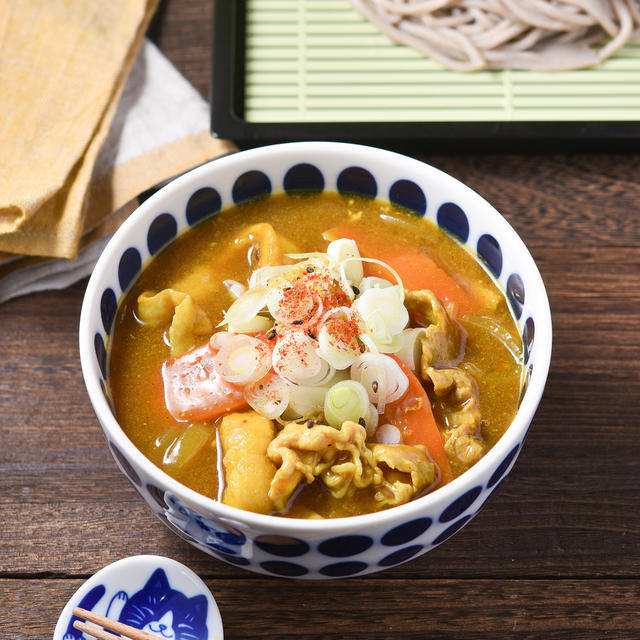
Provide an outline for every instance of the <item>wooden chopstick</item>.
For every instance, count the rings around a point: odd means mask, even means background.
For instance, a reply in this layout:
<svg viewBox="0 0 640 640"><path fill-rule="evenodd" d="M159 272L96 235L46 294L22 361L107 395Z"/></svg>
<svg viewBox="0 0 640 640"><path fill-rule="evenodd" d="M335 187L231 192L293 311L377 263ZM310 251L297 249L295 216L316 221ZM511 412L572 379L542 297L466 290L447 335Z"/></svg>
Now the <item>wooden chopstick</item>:
<svg viewBox="0 0 640 640"><path fill-rule="evenodd" d="M82 608L77 607L73 609L73 615L95 624L88 624L79 620L74 621L73 627L100 640L122 640L122 636L134 640L158 640L158 636L146 632L136 628L113 620ZM104 629L116 632L121 636L115 635ZM100 627L94 626L95 625L100 625Z"/></svg>

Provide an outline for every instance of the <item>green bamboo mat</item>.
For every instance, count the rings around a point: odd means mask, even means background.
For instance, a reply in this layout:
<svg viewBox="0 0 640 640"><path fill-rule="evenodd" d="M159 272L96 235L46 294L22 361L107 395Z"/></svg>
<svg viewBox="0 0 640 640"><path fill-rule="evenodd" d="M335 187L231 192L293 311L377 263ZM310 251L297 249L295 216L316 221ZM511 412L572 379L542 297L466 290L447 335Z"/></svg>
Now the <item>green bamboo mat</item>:
<svg viewBox="0 0 640 640"><path fill-rule="evenodd" d="M409 47L396 44L356 13L347 0L246 0L245 121L253 123L288 122L475 122L560 121L604 122L640 121L640 39L628 44L615 56L596 68L565 72L495 71L465 73L448 71Z"/></svg>

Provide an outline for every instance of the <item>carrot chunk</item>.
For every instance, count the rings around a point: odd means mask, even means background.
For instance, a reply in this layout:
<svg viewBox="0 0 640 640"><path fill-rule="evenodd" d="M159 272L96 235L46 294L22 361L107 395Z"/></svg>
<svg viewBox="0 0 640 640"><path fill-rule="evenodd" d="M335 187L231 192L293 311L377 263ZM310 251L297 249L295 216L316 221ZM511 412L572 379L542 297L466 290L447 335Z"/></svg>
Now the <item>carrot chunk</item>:
<svg viewBox="0 0 640 640"><path fill-rule="evenodd" d="M165 404L170 414L178 421L201 421L212 420L227 412L236 410L247 406L242 388L228 382L219 376L213 366L216 353L208 343L180 356L166 361L161 369L164 386Z"/></svg>
<svg viewBox="0 0 640 640"><path fill-rule="evenodd" d="M441 477L438 486L442 486L452 480L453 476L444 446L443 439L432 412L430 401L422 385L416 375L401 361L393 356L396 361L409 380L409 386L407 392L399 399L385 406L384 421L394 425L401 431L404 443L411 445L421 444L426 446L428 453L432 460L440 469Z"/></svg>

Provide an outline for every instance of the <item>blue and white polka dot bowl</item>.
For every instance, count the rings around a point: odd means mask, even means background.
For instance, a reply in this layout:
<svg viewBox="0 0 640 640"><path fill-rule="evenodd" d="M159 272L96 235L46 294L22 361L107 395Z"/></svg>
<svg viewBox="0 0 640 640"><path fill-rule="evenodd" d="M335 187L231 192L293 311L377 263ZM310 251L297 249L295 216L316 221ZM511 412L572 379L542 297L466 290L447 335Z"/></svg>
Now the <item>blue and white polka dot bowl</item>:
<svg viewBox="0 0 640 640"><path fill-rule="evenodd" d="M159 518L183 539L220 560L263 574L311 579L322 579L361 575L392 567L431 550L463 527L478 511L512 467L520 451L544 389L551 356L551 315L543 281L527 248L507 221L484 199L452 177L419 161L387 151L358 145L324 142L302 142L262 147L217 159L180 177L143 203L114 235L97 264L87 288L80 321L80 355L88 393L117 464ZM410 503L374 514L330 520L294 520L245 512L213 501L178 483L154 465L131 443L116 421L105 391L109 338L119 300L139 275L142 267L177 235L227 206L275 193L303 190L353 192L394 201L439 224L478 254L506 291L521 330L526 354L526 376L519 412L503 437L474 467L443 488Z"/></svg>

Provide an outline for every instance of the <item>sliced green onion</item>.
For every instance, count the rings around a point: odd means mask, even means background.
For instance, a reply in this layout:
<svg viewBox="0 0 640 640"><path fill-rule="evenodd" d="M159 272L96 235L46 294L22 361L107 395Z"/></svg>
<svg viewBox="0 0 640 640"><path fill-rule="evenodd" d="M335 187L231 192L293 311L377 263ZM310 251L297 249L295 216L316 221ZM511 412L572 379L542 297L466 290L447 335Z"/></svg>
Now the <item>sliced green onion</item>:
<svg viewBox="0 0 640 640"><path fill-rule="evenodd" d="M323 409L325 396L329 389L328 387L308 386L309 385L297 386L291 385L289 388L289 404L285 413L285 416L291 419L308 419L318 415Z"/></svg>
<svg viewBox="0 0 640 640"><path fill-rule="evenodd" d="M361 419L366 421L369 416L370 406L368 394L362 384L353 380L346 380L337 383L332 386L327 393L324 400L324 412L325 418L329 424L337 428L341 427L344 422L350 420L358 423Z"/></svg>
<svg viewBox="0 0 640 640"><path fill-rule="evenodd" d="M368 437L372 437L375 432L378 425L379 419L379 415L377 410L375 406L370 403L368 415L365 419L365 429L366 427Z"/></svg>
<svg viewBox="0 0 640 640"><path fill-rule="evenodd" d="M249 290L243 294L229 307L224 316L223 320L218 326L227 325L230 332L235 333L250 333L268 329L271 325L271 321L267 318L262 317L261 321L255 319L261 316L257 315L266 307L267 287L261 286ZM270 324L267 327L267 320Z"/></svg>
<svg viewBox="0 0 640 640"><path fill-rule="evenodd" d="M317 353L333 367L338 370L348 369L360 354L360 345L358 341L358 336L351 332L351 315L349 307L337 307L325 313L317 335L318 344Z"/></svg>
<svg viewBox="0 0 640 640"><path fill-rule="evenodd" d="M276 373L287 382L296 385L319 385L334 374L331 366L317 354L316 343L304 331L288 330L280 335L274 348L272 358L273 367Z"/></svg>
<svg viewBox="0 0 640 640"><path fill-rule="evenodd" d="M373 276L368 276L363 278L358 286L361 294L369 289L376 288L387 288L393 286L393 283L388 280L381 278Z"/></svg>
<svg viewBox="0 0 640 640"><path fill-rule="evenodd" d="M367 352L359 357L350 370L352 380L360 382L367 392L369 400L376 406L379 414L384 413L384 409L387 404L400 398L406 392L409 383L407 377L394 359L384 354Z"/></svg>
<svg viewBox="0 0 640 640"><path fill-rule="evenodd" d="M355 241L345 238L340 238L330 243L327 248L327 253L344 273L347 280L353 285L358 286L363 277L363 272L362 263L359 251Z"/></svg>
<svg viewBox="0 0 640 640"><path fill-rule="evenodd" d="M422 350L422 344L420 339L426 331L422 327L405 329L400 335L401 347L394 353L403 363L413 371L417 371L419 369Z"/></svg>
<svg viewBox="0 0 640 640"><path fill-rule="evenodd" d="M403 303L403 293L399 286L392 286L383 289L377 288L368 289L354 302L353 306L362 318L365 324L367 332L381 351L392 352L398 349L400 345L395 338L407 325L409 321L409 314Z"/></svg>
<svg viewBox="0 0 640 640"><path fill-rule="evenodd" d="M244 387L244 397L248 404L257 412L270 419L278 418L286 409L289 402L289 390L288 386L278 375L271 371L266 376L255 382Z"/></svg>
<svg viewBox="0 0 640 640"><path fill-rule="evenodd" d="M362 257L360 261L365 262L372 264L377 264L382 266L386 269L393 275L400 290L401 294L401 301L404 301L404 289L402 280L397 272L390 266L386 263L378 259Z"/></svg>
<svg viewBox="0 0 640 640"><path fill-rule="evenodd" d="M249 285L250 289L267 284L269 280L279 276L290 269L291 269L291 266L266 266L254 270L251 275L249 281Z"/></svg>
<svg viewBox="0 0 640 640"><path fill-rule="evenodd" d="M231 295L236 299L246 292L247 288L246 286L239 282L231 279L227 279L223 281L223 284Z"/></svg>
<svg viewBox="0 0 640 640"><path fill-rule="evenodd" d="M375 433L375 437L377 442L382 444L395 445L402 443L402 436L400 430L394 425L386 423L378 427Z"/></svg>
<svg viewBox="0 0 640 640"><path fill-rule="evenodd" d="M232 334L223 342L218 333L213 336L209 344L222 344L214 360L214 367L217 373L228 382L245 385L256 381L265 376L271 366L271 352L268 346L263 342L250 336L242 334Z"/></svg>
<svg viewBox="0 0 640 640"><path fill-rule="evenodd" d="M332 258L323 252L307 252L305 253L295 253L285 254L287 258L295 260L321 260L323 264L331 267L334 263Z"/></svg>

